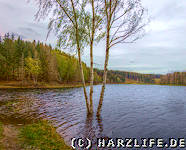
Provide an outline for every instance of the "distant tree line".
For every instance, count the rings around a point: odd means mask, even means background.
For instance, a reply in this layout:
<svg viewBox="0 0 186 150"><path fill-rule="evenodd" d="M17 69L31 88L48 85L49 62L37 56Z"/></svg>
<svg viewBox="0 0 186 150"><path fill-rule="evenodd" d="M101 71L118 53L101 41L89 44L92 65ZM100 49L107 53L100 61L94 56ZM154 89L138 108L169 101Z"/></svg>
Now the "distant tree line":
<svg viewBox="0 0 186 150"><path fill-rule="evenodd" d="M161 78L160 83L163 84L171 84L182 85L186 85L186 72L175 72L173 73L169 73L165 75L161 75Z"/></svg>
<svg viewBox="0 0 186 150"><path fill-rule="evenodd" d="M150 74L142 74L133 72L119 71L109 70L108 73L107 79L107 83L123 83L127 81L125 80L133 80L133 82L138 83L149 83L154 84L156 78L160 78L160 75ZM103 75L103 71L101 70L96 69L95 72L97 72L98 75L101 76Z"/></svg>
<svg viewBox="0 0 186 150"><path fill-rule="evenodd" d="M19 37L17 37L13 34L7 33L4 37L0 37L0 81L23 81L23 83L34 82L35 84L38 82L51 82L53 81L61 83L76 83L81 82L81 76L77 58L58 49L57 48L53 49L51 45L47 45L38 41L34 41L32 42L23 40ZM124 83L128 80L131 80L137 83L149 83L153 84L156 83L155 79L160 78L160 84L186 84L186 72L177 72L173 74L161 75L147 74L143 74L131 72L109 70L108 73L107 83ZM94 83L101 83L103 75L103 70L94 69ZM90 78L90 68L83 62L83 69L86 83Z"/></svg>

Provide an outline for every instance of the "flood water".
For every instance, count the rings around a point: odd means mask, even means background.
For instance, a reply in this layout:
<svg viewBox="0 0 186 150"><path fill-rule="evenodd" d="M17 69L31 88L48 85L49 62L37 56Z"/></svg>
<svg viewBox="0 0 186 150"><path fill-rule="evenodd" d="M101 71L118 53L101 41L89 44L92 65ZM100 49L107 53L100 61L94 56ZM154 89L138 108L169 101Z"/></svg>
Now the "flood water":
<svg viewBox="0 0 186 150"><path fill-rule="evenodd" d="M62 89L32 89L22 90L24 89L15 90L11 89L7 90L0 90L0 100L14 98L23 96L36 99L39 103L39 117L46 118L53 121L53 124L57 127L57 131L64 137L66 142L70 144L73 137L89 138L96 142L96 137L123 138L162 138L166 139L171 138L186 138L186 87L182 86L170 86L148 85L107 85L106 88L101 117L97 118L95 114L93 117L87 117L84 97L82 88ZM94 86L94 112L96 110L98 103L101 86L99 85Z"/></svg>

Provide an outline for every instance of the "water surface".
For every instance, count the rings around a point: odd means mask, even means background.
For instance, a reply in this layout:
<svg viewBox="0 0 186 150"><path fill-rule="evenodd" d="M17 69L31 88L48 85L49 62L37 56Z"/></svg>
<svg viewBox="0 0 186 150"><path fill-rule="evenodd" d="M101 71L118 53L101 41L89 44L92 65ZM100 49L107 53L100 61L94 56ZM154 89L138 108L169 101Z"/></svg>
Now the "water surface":
<svg viewBox="0 0 186 150"><path fill-rule="evenodd" d="M52 120L57 128L57 131L64 137L66 142L70 143L72 137L86 137L94 140L95 142L96 137L107 137L114 138L118 137L123 138L162 138L167 139L172 137L177 138L182 138L186 137L186 87L182 86L170 86L148 85L107 85L106 88L101 117L97 118L95 115L91 118L86 116L86 110L85 101L83 95L83 88L61 89L33 89L21 90L23 89L15 90L12 89L8 90L0 90L0 100L9 99L24 96L31 98L35 98L39 103L39 117L46 118ZM94 112L96 110L98 103L101 86L99 85L94 86Z"/></svg>

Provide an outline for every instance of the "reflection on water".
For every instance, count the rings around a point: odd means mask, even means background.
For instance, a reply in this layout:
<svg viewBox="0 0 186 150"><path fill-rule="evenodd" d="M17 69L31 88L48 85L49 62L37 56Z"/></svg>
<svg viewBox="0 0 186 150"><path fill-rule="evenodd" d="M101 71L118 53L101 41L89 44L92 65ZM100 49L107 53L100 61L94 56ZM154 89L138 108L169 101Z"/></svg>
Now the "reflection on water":
<svg viewBox="0 0 186 150"><path fill-rule="evenodd" d="M86 108L82 88L65 89L31 90L0 90L0 100L14 98L21 95L31 98L36 98L39 102L39 113L41 117L53 120L58 132L63 136L68 143L70 143L72 137L91 138L96 143L96 137L110 137L114 138L118 137L125 138L162 138L166 139L171 137L178 138L186 137L186 87L174 86L143 85L142 85L107 85L103 104L102 115L99 119L96 115L89 117L86 114ZM97 108L99 97L100 87L99 85L94 87L94 108Z"/></svg>

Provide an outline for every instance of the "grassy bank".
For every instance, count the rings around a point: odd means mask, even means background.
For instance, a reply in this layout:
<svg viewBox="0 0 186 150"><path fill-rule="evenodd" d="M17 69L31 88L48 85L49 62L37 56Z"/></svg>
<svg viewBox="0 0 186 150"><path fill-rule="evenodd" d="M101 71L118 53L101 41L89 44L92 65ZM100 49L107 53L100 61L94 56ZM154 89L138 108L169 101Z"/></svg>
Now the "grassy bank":
<svg viewBox="0 0 186 150"><path fill-rule="evenodd" d="M48 83L44 82L38 82L37 85L34 85L34 83L25 84L21 84L23 83L19 81L0 81L0 89L25 89L34 88L38 89L36 88L40 89L38 88L48 89L63 88L75 88L82 87L82 83L61 83L61 84L57 82L52 82ZM102 83L96 83L93 85L97 85ZM86 85L89 86L88 82Z"/></svg>
<svg viewBox="0 0 186 150"><path fill-rule="evenodd" d="M65 144L64 140L61 137L56 131L56 128L49 122L45 120L39 119L34 119L37 118L36 112L38 107L34 107L39 104L34 100L36 99L29 98L22 96L24 97L18 97L15 101L14 97L13 99L1 99L0 102L0 150L21 150L19 149L26 150L70 150L71 148ZM29 116L28 118L28 114L29 112Z"/></svg>
<svg viewBox="0 0 186 150"><path fill-rule="evenodd" d="M1 80L0 85L0 89L5 89L24 88L24 89L27 88L45 88L49 89L52 88L50 89L59 88L69 88L80 87L83 85L80 83L75 83L77 84L72 83L66 84L68 83L64 84L60 84L56 82L54 83L50 83L38 82L37 86L36 84L35 86L34 83L24 84L21 83L23 82L15 81L9 81L5 82L7 81L3 82Z"/></svg>
<svg viewBox="0 0 186 150"><path fill-rule="evenodd" d="M82 87L82 84L80 83L72 83L60 84L56 82L54 83L48 83L40 82L36 85L32 84L23 85L22 82L16 81L12 81L2 82L1 80L0 85L0 89L23 89L21 88L25 89L34 88L38 89L37 88L49 89L66 88L75 88ZM186 85L169 84L162 84L158 83L158 82L153 84L151 83L141 83L132 81L129 81L122 83L123 82L119 83L107 83L110 84L126 84L143 85L158 85L175 86L186 86ZM94 84L97 85L102 83L96 83L98 84ZM89 85L88 83L87 86Z"/></svg>
<svg viewBox="0 0 186 150"><path fill-rule="evenodd" d="M7 125L2 123L0 123L0 150L8 150L6 149L13 150L21 150L19 149L26 150L70 150L71 148L65 144L65 143L58 133L57 133L55 128L47 121L38 121L40 122L25 125L20 127L21 126L16 126L11 124ZM5 132L2 131L4 130Z"/></svg>
<svg viewBox="0 0 186 150"><path fill-rule="evenodd" d="M24 127L20 130L20 139L23 144L23 146L25 149L29 147L29 148L33 149L50 150L70 150L71 148L65 144L65 143L58 133L57 133L55 128L49 123L46 121L40 121L40 122L28 125Z"/></svg>

